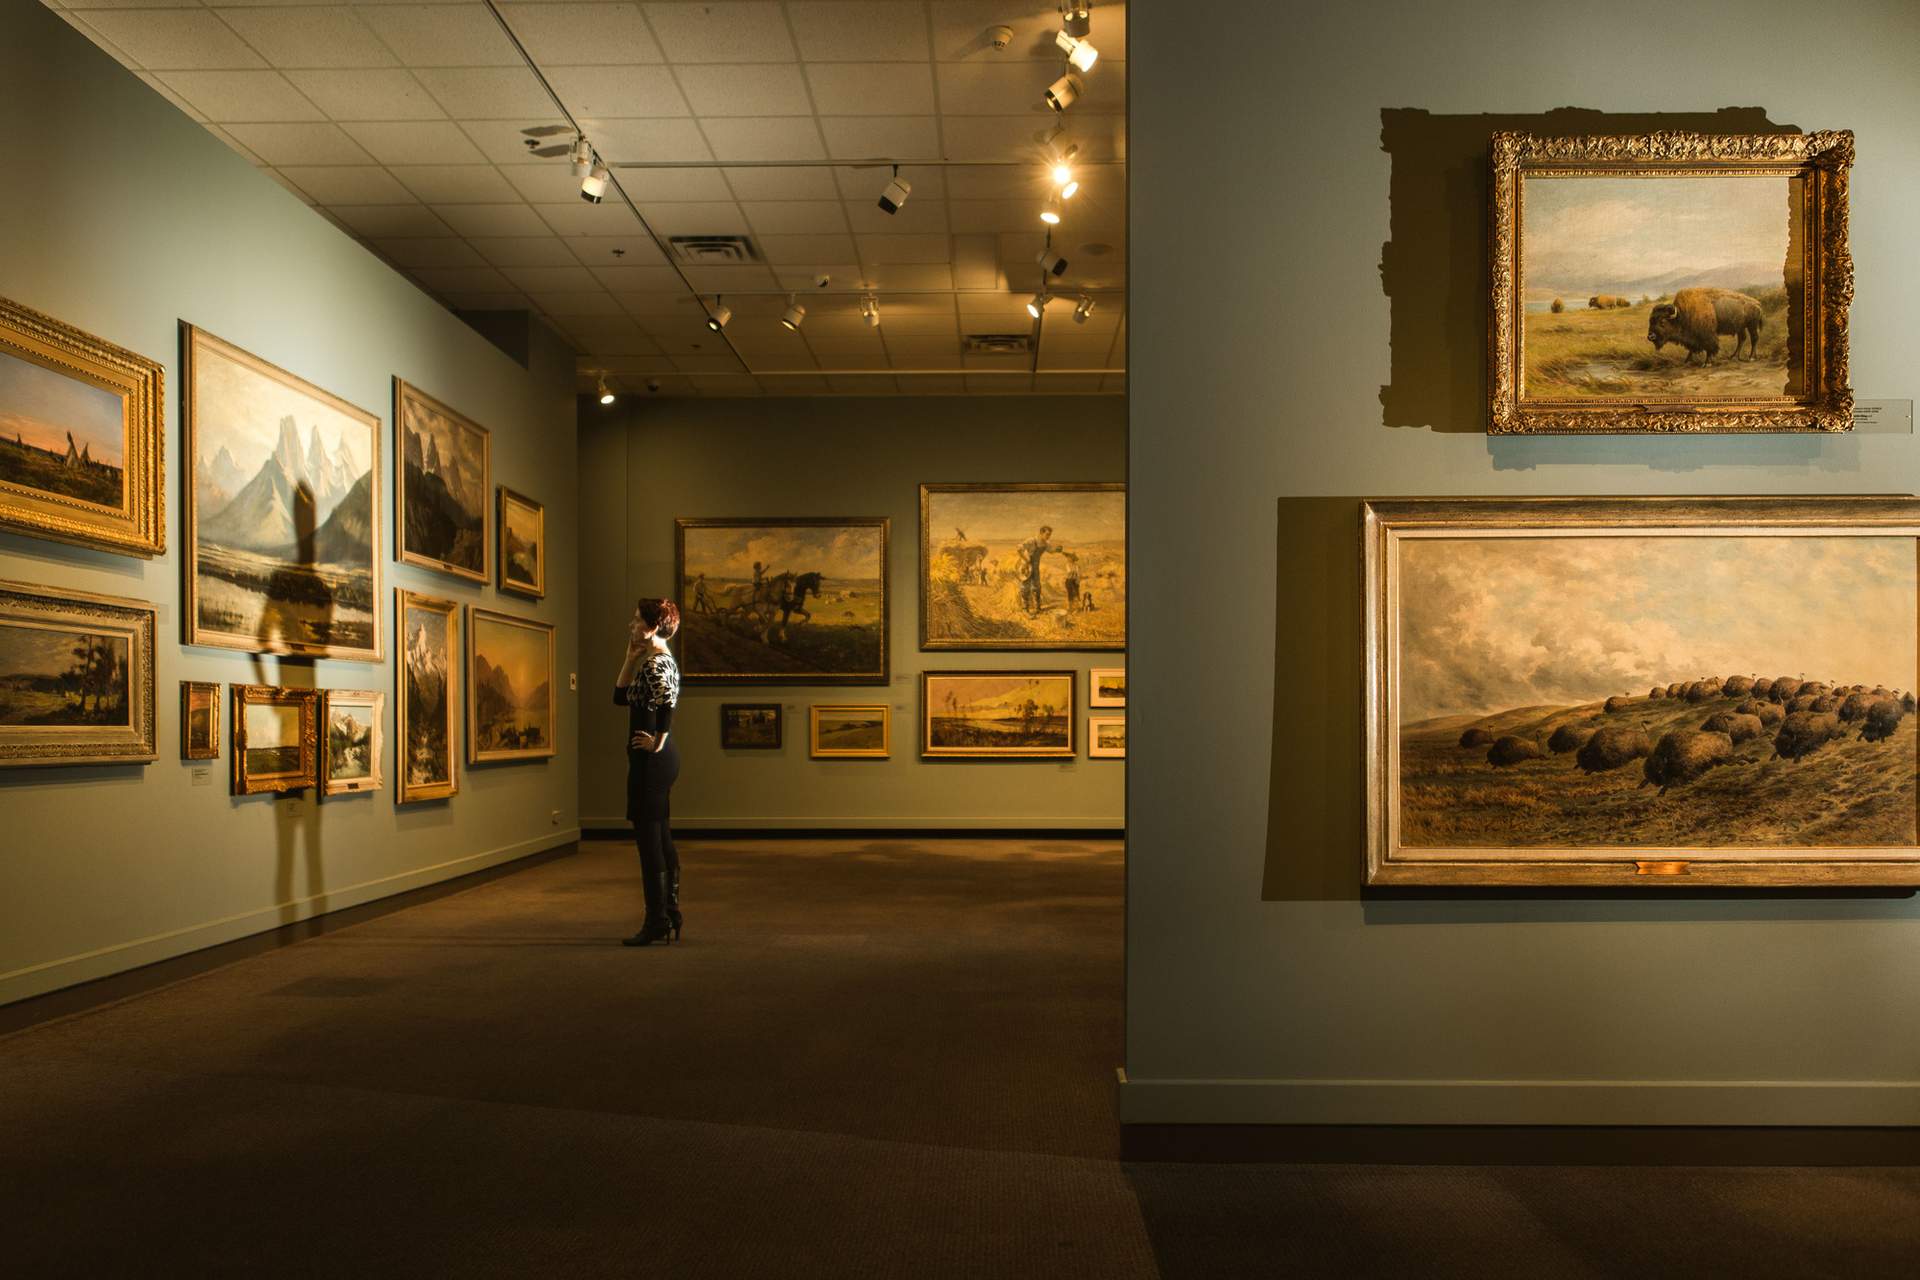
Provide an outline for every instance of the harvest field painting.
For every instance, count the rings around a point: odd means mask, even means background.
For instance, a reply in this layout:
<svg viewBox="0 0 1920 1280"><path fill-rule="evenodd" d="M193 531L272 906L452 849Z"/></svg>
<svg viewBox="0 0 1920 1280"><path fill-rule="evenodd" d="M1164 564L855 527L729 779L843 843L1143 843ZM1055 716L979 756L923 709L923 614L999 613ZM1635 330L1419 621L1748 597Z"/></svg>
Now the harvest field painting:
<svg viewBox="0 0 1920 1280"><path fill-rule="evenodd" d="M274 776L297 772L301 767L301 708L296 705L276 703L246 703L243 708L246 747L244 755L246 771L252 777Z"/></svg>
<svg viewBox="0 0 1920 1280"><path fill-rule="evenodd" d="M1803 390L1796 355L1802 345L1797 241L1802 196L1798 179L1775 173L1680 176L1529 175L1523 179L1519 230L1523 356L1520 394L1524 400L1764 399L1797 396Z"/></svg>
<svg viewBox="0 0 1920 1280"><path fill-rule="evenodd" d="M1030 758L1074 755L1075 673L1070 671L1037 671L923 672L923 726L922 755L930 757Z"/></svg>
<svg viewBox="0 0 1920 1280"><path fill-rule="evenodd" d="M926 649L1110 650L1126 648L1126 494L1122 484L930 484L921 486L922 647Z"/></svg>
<svg viewBox="0 0 1920 1280"><path fill-rule="evenodd" d="M676 640L683 677L690 681L797 684L884 684L888 677L887 519L681 519L678 523L677 580L682 623Z"/></svg>
<svg viewBox="0 0 1920 1280"><path fill-rule="evenodd" d="M118 394L0 349L0 484L116 509L126 506L124 464L127 423L125 400Z"/></svg>
<svg viewBox="0 0 1920 1280"><path fill-rule="evenodd" d="M1553 850L1608 847L1677 850L1899 849L1916 844L1916 545L1914 537L1816 533L1739 534L1723 536L1404 536L1397 543L1397 661L1391 681L1397 716L1395 820L1400 847L1418 849Z"/></svg>

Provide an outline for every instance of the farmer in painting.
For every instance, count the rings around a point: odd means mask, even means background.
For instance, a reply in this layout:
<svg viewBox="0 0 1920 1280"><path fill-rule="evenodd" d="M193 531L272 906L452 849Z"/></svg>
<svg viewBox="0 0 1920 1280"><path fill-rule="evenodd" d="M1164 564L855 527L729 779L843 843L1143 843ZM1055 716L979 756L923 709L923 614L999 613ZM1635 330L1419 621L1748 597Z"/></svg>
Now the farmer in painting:
<svg viewBox="0 0 1920 1280"><path fill-rule="evenodd" d="M1018 553L1024 566L1024 575L1021 588L1022 604L1030 615L1040 614L1042 607L1042 591L1041 568L1043 557L1049 553L1071 558L1071 554L1063 547L1052 542L1053 527L1044 525L1039 528L1037 536L1021 544Z"/></svg>

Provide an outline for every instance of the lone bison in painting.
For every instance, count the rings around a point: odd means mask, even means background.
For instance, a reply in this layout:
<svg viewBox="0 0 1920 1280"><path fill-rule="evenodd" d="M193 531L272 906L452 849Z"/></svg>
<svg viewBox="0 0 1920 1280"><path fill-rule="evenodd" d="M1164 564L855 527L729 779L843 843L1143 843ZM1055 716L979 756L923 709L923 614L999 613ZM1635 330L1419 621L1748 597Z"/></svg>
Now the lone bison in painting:
<svg viewBox="0 0 1920 1280"><path fill-rule="evenodd" d="M1801 711L1789 713L1775 738L1775 757L1796 761L1817 749L1825 743L1842 736L1843 730L1838 716L1834 714Z"/></svg>
<svg viewBox="0 0 1920 1280"><path fill-rule="evenodd" d="M1609 771L1648 754L1652 747L1645 729L1615 726L1602 728L1594 732L1576 754L1576 763L1587 774Z"/></svg>
<svg viewBox="0 0 1920 1280"><path fill-rule="evenodd" d="M1459 745L1464 748L1487 746L1494 742L1494 736L1487 729L1475 727L1468 729L1462 733L1459 739Z"/></svg>
<svg viewBox="0 0 1920 1280"><path fill-rule="evenodd" d="M1671 786L1691 782L1712 768L1733 758L1733 744L1729 734L1681 729L1667 732L1645 761L1643 785L1658 785L1662 794Z"/></svg>
<svg viewBox="0 0 1920 1280"><path fill-rule="evenodd" d="M1697 287L1678 290L1672 303L1655 305L1649 314L1648 339L1658 351L1669 341L1684 348L1689 363L1695 353L1703 354L1703 363L1710 363L1719 353L1722 334L1735 337L1733 359L1739 359L1743 340L1747 347L1747 360L1757 359L1757 342L1764 322L1761 304L1750 295L1722 289Z"/></svg>
<svg viewBox="0 0 1920 1280"><path fill-rule="evenodd" d="M1508 734L1498 739L1487 753L1488 763L1497 767L1505 767L1517 764L1529 759L1539 758L1542 754L1539 744L1531 740Z"/></svg>
<svg viewBox="0 0 1920 1280"><path fill-rule="evenodd" d="M1861 736L1865 741L1874 742L1886 739L1894 733L1904 714L1902 704L1891 699L1884 699L1875 702L1867 711Z"/></svg>

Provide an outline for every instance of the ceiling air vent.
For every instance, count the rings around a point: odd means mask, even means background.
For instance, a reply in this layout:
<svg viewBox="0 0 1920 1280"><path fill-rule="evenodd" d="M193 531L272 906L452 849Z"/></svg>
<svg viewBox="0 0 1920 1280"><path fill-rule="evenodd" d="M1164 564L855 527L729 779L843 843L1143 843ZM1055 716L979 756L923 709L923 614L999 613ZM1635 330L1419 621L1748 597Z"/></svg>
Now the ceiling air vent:
<svg viewBox="0 0 1920 1280"><path fill-rule="evenodd" d="M737 235L678 235L667 237L672 251L679 260L689 265L712 266L750 264L760 261L760 253L748 237Z"/></svg>
<svg viewBox="0 0 1920 1280"><path fill-rule="evenodd" d="M1019 355L1030 354L1032 350L1031 334L1025 333L1012 334L965 334L965 353L971 355Z"/></svg>

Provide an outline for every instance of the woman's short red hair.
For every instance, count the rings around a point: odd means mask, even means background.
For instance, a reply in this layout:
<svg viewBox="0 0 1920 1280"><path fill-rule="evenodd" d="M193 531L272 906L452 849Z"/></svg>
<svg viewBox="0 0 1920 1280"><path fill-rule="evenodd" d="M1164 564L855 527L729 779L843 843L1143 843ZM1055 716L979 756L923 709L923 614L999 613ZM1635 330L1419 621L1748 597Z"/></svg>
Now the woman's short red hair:
<svg viewBox="0 0 1920 1280"><path fill-rule="evenodd" d="M637 611L643 623L650 628L669 638L677 631L680 619L680 612L675 602L666 598L642 598L637 603Z"/></svg>

